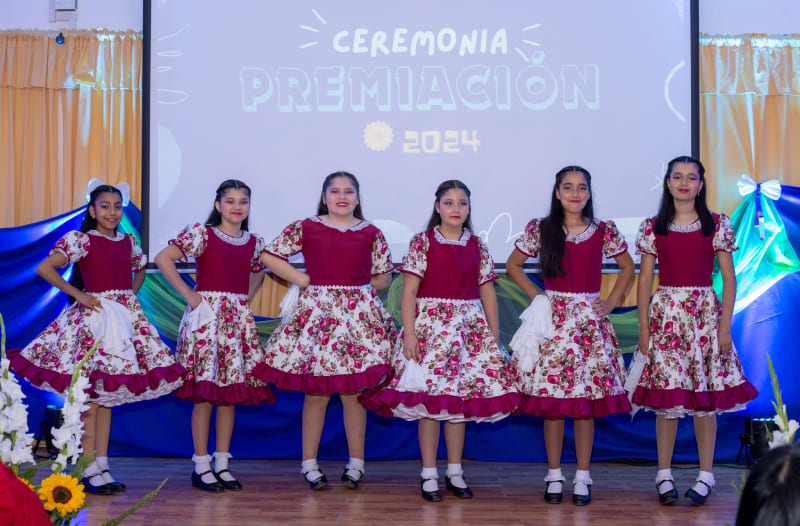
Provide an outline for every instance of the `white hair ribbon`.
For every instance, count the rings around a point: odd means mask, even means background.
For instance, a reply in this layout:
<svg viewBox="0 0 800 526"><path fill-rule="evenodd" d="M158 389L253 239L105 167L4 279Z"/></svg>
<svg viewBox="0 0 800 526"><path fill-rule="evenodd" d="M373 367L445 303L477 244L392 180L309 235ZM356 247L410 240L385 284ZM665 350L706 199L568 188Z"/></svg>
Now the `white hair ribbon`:
<svg viewBox="0 0 800 526"><path fill-rule="evenodd" d="M130 184L123 182L115 185L109 185L119 190L122 195L122 203L123 207L128 206L130 199ZM87 203L91 201L91 193L99 186L107 184L96 178L92 178L89 182L87 187L86 198Z"/></svg>

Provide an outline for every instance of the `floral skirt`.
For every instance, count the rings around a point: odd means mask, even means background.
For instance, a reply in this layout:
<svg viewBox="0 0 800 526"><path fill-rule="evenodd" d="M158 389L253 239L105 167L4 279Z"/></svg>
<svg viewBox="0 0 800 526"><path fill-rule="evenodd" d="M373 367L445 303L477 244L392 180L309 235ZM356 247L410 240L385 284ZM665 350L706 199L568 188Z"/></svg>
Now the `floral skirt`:
<svg viewBox="0 0 800 526"><path fill-rule="evenodd" d="M674 418L687 414L701 415L739 409L759 393L745 377L738 354L734 348L724 354L719 350L717 334L721 305L712 287L671 287L661 286L654 293L649 310L650 331L649 348L646 356L638 349L631 369L642 370L631 399L634 404Z"/></svg>
<svg viewBox="0 0 800 526"><path fill-rule="evenodd" d="M115 406L130 402L156 398L172 392L182 384L183 367L176 364L171 352L161 340L156 330L145 317L137 298L132 290L112 290L91 294L98 298L115 302L126 309L132 331L130 354L122 355L108 353L104 343L109 344L108 340L101 341L96 351L89 357L82 370L82 374L88 377L91 388L88 401L107 407ZM69 307L23 350L9 350L10 363L16 373L41 389L62 394L68 389L74 369L102 334L93 334L89 319L93 311L77 302Z"/></svg>
<svg viewBox="0 0 800 526"><path fill-rule="evenodd" d="M453 300L437 298L418 298L415 328L420 350L421 377L417 386L406 385L403 379L408 362L404 356L402 331L395 349L393 363L396 375L386 388L365 393L361 398L362 404L380 414L411 420L426 418L456 422L470 421L491 422L505 418L515 410L519 403L519 395L515 386L516 381L515 370L507 366L486 320L480 300Z"/></svg>
<svg viewBox="0 0 800 526"><path fill-rule="evenodd" d="M351 393L378 386L388 380L392 373L389 360L396 338L396 331L392 319L371 285L346 287L334 286L309 286L301 292L296 309L280 323L265 346L265 361L256 368L256 374L262 381L274 383L280 389L322 394L330 394L338 392Z"/></svg>
<svg viewBox="0 0 800 526"><path fill-rule="evenodd" d="M597 317L590 304L599 294L580 294L555 291L546 291L552 310L553 337L541 345L538 360L530 373L519 371L519 388L522 395L522 403L518 412L554 419L566 417L580 418L601 417L631 411L631 406L624 388L626 369L613 327L608 317ZM516 365L516 357L512 357L512 365Z"/></svg>
<svg viewBox="0 0 800 526"><path fill-rule="evenodd" d="M191 311L187 308L182 319L176 351L177 360L185 367L184 385L174 393L179 398L196 402L207 402L218 405L242 404L249 405L276 401L270 388L253 376L253 371L257 363L263 360L263 353L253 315L246 295L221 292L198 291L210 308L213 316L193 327Z"/></svg>

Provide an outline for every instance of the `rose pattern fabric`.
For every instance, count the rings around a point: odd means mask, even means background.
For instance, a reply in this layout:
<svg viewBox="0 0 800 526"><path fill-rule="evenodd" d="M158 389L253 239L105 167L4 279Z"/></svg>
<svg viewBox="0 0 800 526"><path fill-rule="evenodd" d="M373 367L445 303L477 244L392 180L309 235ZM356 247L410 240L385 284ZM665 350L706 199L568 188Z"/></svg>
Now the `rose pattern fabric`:
<svg viewBox="0 0 800 526"><path fill-rule="evenodd" d="M610 414L629 411L630 407L624 388L626 371L620 348L612 325L608 317L598 317L591 308L591 301L595 296L548 291L547 295L551 303L553 330L553 337L541 346L539 359L531 373L519 372L519 386L522 396L521 412L549 418L560 418L566 416L582 418L606 416ZM511 365L516 365L516 357L512 357Z"/></svg>
<svg viewBox="0 0 800 526"><path fill-rule="evenodd" d="M262 380L272 382L280 389L318 393L355 392L374 387L386 380L392 373L389 362L397 334L392 318L370 284L360 286L310 286L301 291L296 309L278 325L266 345L264 364L255 371ZM287 258L303 250L303 219L290 224L265 248L267 252ZM371 272L373 276L391 271L393 266L388 245L382 233L378 229L371 246Z"/></svg>
<svg viewBox="0 0 800 526"><path fill-rule="evenodd" d="M637 350L645 359L643 370L632 398L633 403L676 418L685 414L697 415L741 409L743 404L756 396L757 392L744 375L741 363L735 348L723 353L719 350L717 335L722 306L712 287L673 287L659 286L653 295L649 309L649 336L648 350ZM732 252L736 250L734 230L727 216L721 214L711 241L715 251ZM657 256L657 241L653 226L653 219L649 218L642 222L637 235L636 246L638 251Z"/></svg>
<svg viewBox="0 0 800 526"><path fill-rule="evenodd" d="M108 407L135 401L156 398L171 392L181 385L182 367L176 364L171 352L160 339L157 331L145 316L137 299L131 290L112 290L92 295L124 305L130 315L136 359L132 361L105 352L102 341L81 372L90 379L91 388L89 401ZM74 368L101 335L92 333L88 320L91 310L76 302L69 307L24 349L13 353L12 364L16 372L42 389L63 394L68 387ZM51 251L63 253L70 263L77 263L91 251L91 235L73 231L61 238ZM140 270L147 261L131 234L126 236L132 244L131 271Z"/></svg>
<svg viewBox="0 0 800 526"><path fill-rule="evenodd" d="M186 370L184 385L174 394L182 399L198 402L209 402L215 404L238 404L249 405L274 401L274 396L269 388L252 374L256 366L263 360L263 352L253 314L245 295L232 293L199 291L201 297L207 301L215 317L193 331L190 328L190 310L188 306L182 318L176 350L176 359ZM170 243L180 248L185 256L198 257L204 253L208 245L208 228L200 224L186 226ZM261 237L252 233L256 238L256 245L249 262L251 272L257 272L263 269L259 258L265 244Z"/></svg>

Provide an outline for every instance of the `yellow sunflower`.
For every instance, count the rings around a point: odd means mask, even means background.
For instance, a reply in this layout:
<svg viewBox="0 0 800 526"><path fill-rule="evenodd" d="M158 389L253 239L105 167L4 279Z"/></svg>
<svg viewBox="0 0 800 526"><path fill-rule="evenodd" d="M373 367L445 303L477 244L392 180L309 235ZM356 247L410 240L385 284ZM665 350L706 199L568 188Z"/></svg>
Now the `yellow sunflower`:
<svg viewBox="0 0 800 526"><path fill-rule="evenodd" d="M55 473L41 481L41 487L38 492L42 501L44 501L44 507L46 511L57 510L60 515L64 516L77 511L83 508L85 504L85 495L83 487L76 478L69 475L63 475L59 473Z"/></svg>

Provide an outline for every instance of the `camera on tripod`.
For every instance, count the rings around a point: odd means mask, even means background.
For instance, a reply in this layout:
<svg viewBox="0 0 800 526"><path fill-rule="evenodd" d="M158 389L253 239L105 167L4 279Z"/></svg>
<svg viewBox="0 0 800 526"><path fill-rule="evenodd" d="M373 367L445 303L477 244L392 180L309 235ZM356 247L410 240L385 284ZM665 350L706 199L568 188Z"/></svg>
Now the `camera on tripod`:
<svg viewBox="0 0 800 526"><path fill-rule="evenodd" d="M53 441L52 429L63 426L63 415L60 408L49 403L45 408L45 413L44 418L40 423L40 432L33 446L33 453L35 457L42 458L53 458L58 454L59 450L54 446ZM44 438L47 455L39 455L37 452L41 443Z"/></svg>

